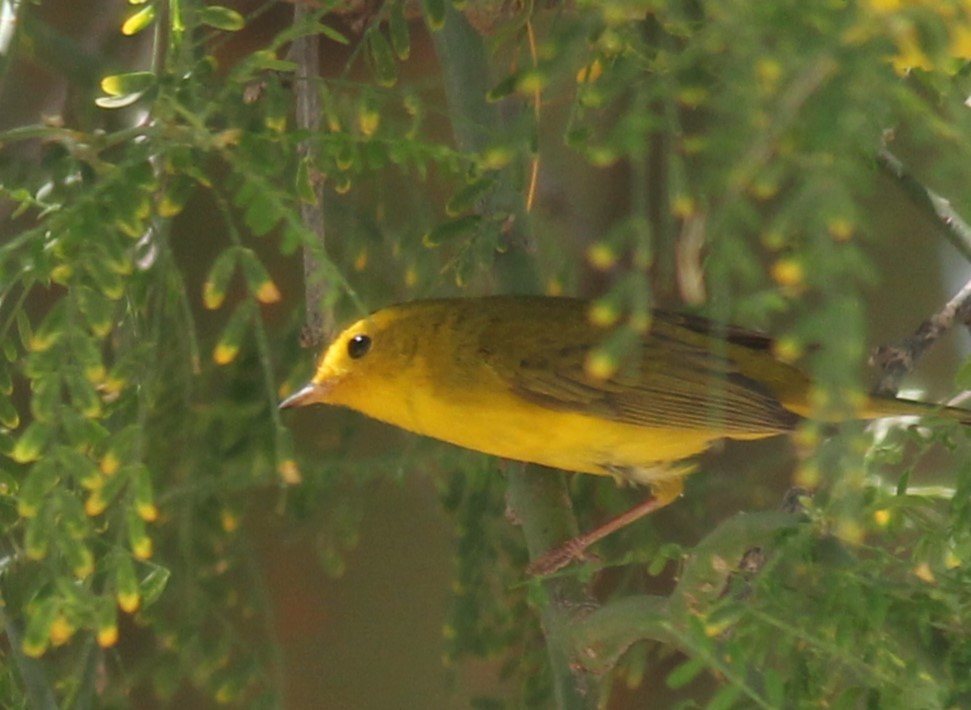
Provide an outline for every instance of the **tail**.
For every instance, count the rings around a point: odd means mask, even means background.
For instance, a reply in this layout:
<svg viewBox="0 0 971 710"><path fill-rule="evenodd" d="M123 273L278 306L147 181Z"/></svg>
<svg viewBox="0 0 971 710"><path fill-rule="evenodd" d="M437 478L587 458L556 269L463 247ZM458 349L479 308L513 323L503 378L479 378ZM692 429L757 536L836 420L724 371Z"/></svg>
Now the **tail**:
<svg viewBox="0 0 971 710"><path fill-rule="evenodd" d="M971 425L971 410L911 400L886 397L871 397L859 415L861 419L877 419L886 417L903 416L935 417L951 419L959 422L964 425Z"/></svg>

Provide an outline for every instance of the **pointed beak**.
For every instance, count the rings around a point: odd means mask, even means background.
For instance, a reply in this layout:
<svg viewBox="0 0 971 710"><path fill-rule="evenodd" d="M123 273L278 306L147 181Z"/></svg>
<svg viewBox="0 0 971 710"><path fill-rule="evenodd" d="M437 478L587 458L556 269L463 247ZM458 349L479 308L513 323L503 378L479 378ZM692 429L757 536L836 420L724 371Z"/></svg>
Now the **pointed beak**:
<svg viewBox="0 0 971 710"><path fill-rule="evenodd" d="M282 401L279 405L279 409L284 409L300 407L323 401L327 389L318 384L311 382Z"/></svg>

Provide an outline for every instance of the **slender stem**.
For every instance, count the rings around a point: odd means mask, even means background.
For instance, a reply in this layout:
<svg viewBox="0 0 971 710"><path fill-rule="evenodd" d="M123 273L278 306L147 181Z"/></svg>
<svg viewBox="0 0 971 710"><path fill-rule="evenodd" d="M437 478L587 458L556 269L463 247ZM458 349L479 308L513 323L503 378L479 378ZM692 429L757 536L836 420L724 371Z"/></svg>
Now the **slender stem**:
<svg viewBox="0 0 971 710"><path fill-rule="evenodd" d="M942 233L965 258L971 261L971 227L951 205L950 201L925 186L908 172L901 161L886 148L881 148L877 155L877 164L883 171L894 179L916 205L933 218Z"/></svg>

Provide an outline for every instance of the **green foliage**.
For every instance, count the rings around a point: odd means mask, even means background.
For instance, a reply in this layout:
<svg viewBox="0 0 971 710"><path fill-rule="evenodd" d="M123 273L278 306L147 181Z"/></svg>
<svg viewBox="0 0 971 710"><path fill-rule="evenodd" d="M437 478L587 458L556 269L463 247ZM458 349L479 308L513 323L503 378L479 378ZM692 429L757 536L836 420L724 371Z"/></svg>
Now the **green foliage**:
<svg viewBox="0 0 971 710"><path fill-rule="evenodd" d="M618 328L594 355L596 369L614 369L647 326L652 304L675 302L778 332L777 355L804 363L819 384L811 406L822 422L841 418L860 398L869 318L860 296L876 285L882 233L872 217L888 201L871 160L884 142L932 160L925 178L963 187L967 180L969 14L951 2L834 4L615 0L565 5L554 12L469 7L486 38L495 75L473 77L493 121L441 99L481 48L469 47L430 79L413 77L412 64L458 20L443 0L421 2L423 29L412 19L413 4L397 0L354 22L334 19L335 1L268 35L253 32L266 8L247 16L215 3L152 0L132 5L118 30L148 50L149 62L118 62L100 79L100 93L73 86L84 109L0 132L0 206L6 216L0 249L0 493L2 604L11 662L0 667L0 696L23 708L52 692L63 706L124 704L134 689L171 702L188 688L204 700L249 707L278 706L280 659L266 629L272 618L247 531L247 495L257 490L311 532L322 569L338 577L359 534L367 485L384 470L403 471L410 459L355 454L349 432L337 431L318 450L296 445L276 410L277 395L307 378L311 357L296 351L298 320L292 262L301 250L314 258L327 285L323 306L343 316L390 300L505 284L528 290L509 264L523 254L548 291L596 291L595 318ZM711 533L711 515L686 501L674 523L694 522L696 533L628 530L601 545L609 572L596 589L601 609L576 613L578 663L635 687L666 661L668 687L703 698L708 707L959 707L971 700L967 570L971 552L971 475L963 432L891 429L872 436L853 429L824 444L827 426L806 424L795 481L822 491L786 522L734 518ZM517 699L479 698L481 707L544 705L557 687L532 610L558 603L543 585L521 579L527 559L517 531L504 520L503 479L459 456L440 462L442 500L457 522L455 590L444 644L448 660L493 659ZM584 527L629 503L631 494L585 478L572 486ZM319 77L301 78L288 44L307 35L324 37L341 58ZM322 131L294 125L292 92L309 91L320 99ZM128 626L150 637L156 653L138 658L113 649ZM324 245L300 215L308 204L327 215ZM766 562L755 572L739 572L739 559L757 547ZM753 480L729 479L734 495L764 490ZM644 587L660 574L665 595ZM930 468L940 485L917 485ZM586 581L592 567L562 573ZM928 451L952 453L943 466Z"/></svg>

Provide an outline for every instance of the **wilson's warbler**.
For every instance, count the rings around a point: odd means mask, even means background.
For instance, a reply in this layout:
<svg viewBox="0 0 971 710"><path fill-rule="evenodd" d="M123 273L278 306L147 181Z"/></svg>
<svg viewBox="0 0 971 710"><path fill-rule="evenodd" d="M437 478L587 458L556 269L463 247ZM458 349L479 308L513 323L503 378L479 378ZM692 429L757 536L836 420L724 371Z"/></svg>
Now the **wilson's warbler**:
<svg viewBox="0 0 971 710"><path fill-rule="evenodd" d="M327 348L310 383L280 403L281 409L319 403L345 406L404 429L489 454L570 471L612 476L652 487L653 497L617 520L557 551L533 568L545 573L580 555L586 546L610 531L674 500L682 492L681 478L694 468L689 459L719 438L756 439L792 431L810 411L811 382L802 371L775 358L767 336L733 327L717 329L706 319L657 311L633 352L609 377L591 375L590 356L610 332L591 323L591 303L577 299L527 296L502 296L416 301L384 308L350 326ZM940 414L968 422L971 412L897 399L868 398L856 418Z"/></svg>

